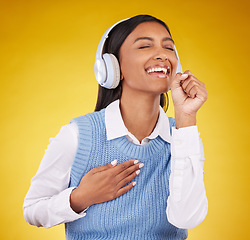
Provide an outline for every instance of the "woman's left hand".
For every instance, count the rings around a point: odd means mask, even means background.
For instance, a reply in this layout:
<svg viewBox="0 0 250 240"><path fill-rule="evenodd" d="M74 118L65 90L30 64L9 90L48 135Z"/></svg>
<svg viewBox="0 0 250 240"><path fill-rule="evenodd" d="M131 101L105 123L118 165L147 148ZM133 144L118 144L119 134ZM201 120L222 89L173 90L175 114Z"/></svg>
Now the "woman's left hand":
<svg viewBox="0 0 250 240"><path fill-rule="evenodd" d="M187 70L183 74L179 73L176 74L171 85L171 92L175 110L176 128L191 126L196 124L196 116L197 112L203 104L207 99L207 92L205 86L205 84L198 80L191 72Z"/></svg>

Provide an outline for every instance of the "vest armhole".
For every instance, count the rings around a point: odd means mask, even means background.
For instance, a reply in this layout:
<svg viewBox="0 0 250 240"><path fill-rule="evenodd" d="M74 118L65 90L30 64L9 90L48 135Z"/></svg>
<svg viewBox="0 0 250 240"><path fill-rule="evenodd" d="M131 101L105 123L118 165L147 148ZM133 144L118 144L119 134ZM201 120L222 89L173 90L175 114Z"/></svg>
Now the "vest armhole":
<svg viewBox="0 0 250 240"><path fill-rule="evenodd" d="M71 124L73 122L77 124L78 128L78 144L77 149L73 163L71 167L70 180L69 187L76 187L79 185L82 178L87 172L86 171L88 168L91 150L92 148L92 127L91 122L88 116L88 114L86 114L86 115L75 118L70 121Z"/></svg>

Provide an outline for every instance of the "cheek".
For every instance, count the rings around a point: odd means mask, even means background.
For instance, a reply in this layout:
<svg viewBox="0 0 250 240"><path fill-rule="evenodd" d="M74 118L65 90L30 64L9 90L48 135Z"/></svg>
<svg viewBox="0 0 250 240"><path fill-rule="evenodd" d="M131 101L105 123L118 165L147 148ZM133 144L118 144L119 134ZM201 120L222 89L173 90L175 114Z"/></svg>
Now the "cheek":
<svg viewBox="0 0 250 240"><path fill-rule="evenodd" d="M175 54L169 58L170 62L171 62L172 68L173 73L176 73L177 66L178 62L177 57L175 55Z"/></svg>
<svg viewBox="0 0 250 240"><path fill-rule="evenodd" d="M120 66L122 77L127 80L132 80L141 76L144 72L143 73L144 68L143 64L141 62L138 57L133 57L129 58L125 58L121 61Z"/></svg>

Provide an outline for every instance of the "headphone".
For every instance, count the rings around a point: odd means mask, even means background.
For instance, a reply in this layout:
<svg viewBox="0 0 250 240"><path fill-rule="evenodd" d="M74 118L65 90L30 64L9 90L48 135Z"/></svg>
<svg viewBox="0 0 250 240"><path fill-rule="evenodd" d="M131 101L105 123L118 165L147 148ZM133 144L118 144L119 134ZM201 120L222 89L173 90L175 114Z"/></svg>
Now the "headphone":
<svg viewBox="0 0 250 240"><path fill-rule="evenodd" d="M110 32L114 27L120 23L129 19L129 18L119 21L106 30L101 39L97 49L95 62L94 67L95 76L97 80L98 83L103 87L108 89L112 89L116 88L119 84L120 80L120 68L119 63L117 59L113 54L107 53L101 54L103 53L103 49L106 39L110 36L108 36ZM175 45L174 48L178 62L177 67L176 73L181 72L182 72L182 67L180 63L178 54Z"/></svg>

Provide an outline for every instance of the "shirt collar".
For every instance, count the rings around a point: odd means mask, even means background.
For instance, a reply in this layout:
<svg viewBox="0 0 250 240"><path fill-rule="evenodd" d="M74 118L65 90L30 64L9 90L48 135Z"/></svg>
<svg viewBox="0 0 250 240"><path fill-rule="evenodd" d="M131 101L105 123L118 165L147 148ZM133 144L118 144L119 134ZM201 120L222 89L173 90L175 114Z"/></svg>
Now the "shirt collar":
<svg viewBox="0 0 250 240"><path fill-rule="evenodd" d="M119 105L121 101L117 100L107 106L105 110L105 121L107 136L107 140L110 140L124 136L131 135L125 125L122 118ZM159 106L159 117L156 125L153 131L147 138L151 140L152 139L157 138L155 137L160 136L164 141L171 142L170 130L169 125L169 120L167 116L161 106Z"/></svg>

